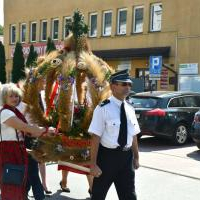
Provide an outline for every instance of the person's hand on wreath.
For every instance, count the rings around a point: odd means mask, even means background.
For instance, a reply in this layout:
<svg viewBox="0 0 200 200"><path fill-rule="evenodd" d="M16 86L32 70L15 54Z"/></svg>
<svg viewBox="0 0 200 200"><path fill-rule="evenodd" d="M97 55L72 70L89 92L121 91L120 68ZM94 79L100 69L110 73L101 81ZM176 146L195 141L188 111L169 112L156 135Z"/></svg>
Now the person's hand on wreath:
<svg viewBox="0 0 200 200"><path fill-rule="evenodd" d="M101 176L102 172L102 171L99 167L98 165L94 164L90 166L90 175L95 176L93 177L97 177Z"/></svg>
<svg viewBox="0 0 200 200"><path fill-rule="evenodd" d="M47 127L46 126L45 131L42 132L41 137L46 136L51 136L49 137L55 136L56 132L56 128L52 127Z"/></svg>

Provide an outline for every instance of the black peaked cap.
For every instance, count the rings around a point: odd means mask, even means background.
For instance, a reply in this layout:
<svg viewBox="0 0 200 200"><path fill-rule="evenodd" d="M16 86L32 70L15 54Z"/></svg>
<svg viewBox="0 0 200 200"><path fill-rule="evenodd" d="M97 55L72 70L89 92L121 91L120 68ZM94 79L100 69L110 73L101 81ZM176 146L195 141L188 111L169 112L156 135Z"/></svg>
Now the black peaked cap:
<svg viewBox="0 0 200 200"><path fill-rule="evenodd" d="M124 69L126 70L122 70L115 73L111 75L110 79L110 83L119 82L125 82L132 83L132 81L130 77L128 69Z"/></svg>

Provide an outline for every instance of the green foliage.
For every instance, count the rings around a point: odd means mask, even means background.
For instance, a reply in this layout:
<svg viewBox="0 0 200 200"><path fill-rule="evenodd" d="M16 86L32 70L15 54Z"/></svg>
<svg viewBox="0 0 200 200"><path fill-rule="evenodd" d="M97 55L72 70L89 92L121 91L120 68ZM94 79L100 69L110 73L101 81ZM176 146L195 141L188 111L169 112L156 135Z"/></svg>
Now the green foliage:
<svg viewBox="0 0 200 200"><path fill-rule="evenodd" d="M72 32L75 39L76 40L85 34L87 34L88 30L89 30L87 25L85 24L84 19L84 15L78 10L77 9L74 13L73 18L68 20L66 24L66 31L69 32L71 31Z"/></svg>
<svg viewBox="0 0 200 200"><path fill-rule="evenodd" d="M4 30L3 26L0 25L0 35L3 35Z"/></svg>
<svg viewBox="0 0 200 200"><path fill-rule="evenodd" d="M23 54L22 47L21 43L17 42L15 48L15 50L13 60L12 77L12 82L16 83L20 80L25 78L25 73L24 58Z"/></svg>
<svg viewBox="0 0 200 200"><path fill-rule="evenodd" d="M54 43L50 37L48 37L47 44L46 53L48 54L52 51L56 50L55 44Z"/></svg>
<svg viewBox="0 0 200 200"><path fill-rule="evenodd" d="M6 72L5 67L6 65L5 52L4 46L0 40L0 82L4 84L5 82L6 84Z"/></svg>
<svg viewBox="0 0 200 200"><path fill-rule="evenodd" d="M36 63L35 63L37 59L38 55L36 51L34 51L34 47L33 44L31 44L29 53L26 64L26 67L35 66Z"/></svg>
<svg viewBox="0 0 200 200"><path fill-rule="evenodd" d="M50 63L45 63L44 65L39 68L38 73L41 75L45 75L45 73L46 73L48 68L50 67Z"/></svg>

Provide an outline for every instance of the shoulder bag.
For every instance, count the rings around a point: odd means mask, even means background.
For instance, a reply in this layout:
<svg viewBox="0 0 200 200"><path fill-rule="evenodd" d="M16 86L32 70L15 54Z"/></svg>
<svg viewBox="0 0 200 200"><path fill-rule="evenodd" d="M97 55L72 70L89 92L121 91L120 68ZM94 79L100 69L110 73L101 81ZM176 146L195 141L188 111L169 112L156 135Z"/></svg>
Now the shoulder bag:
<svg viewBox="0 0 200 200"><path fill-rule="evenodd" d="M18 185L22 185L25 179L25 164L23 165L20 164L20 165L8 163L4 163L6 164L2 164L2 184L9 184ZM1 143L2 141L1 126L1 122L0 124L0 129ZM17 131L15 130L16 132L16 136L19 143L19 139ZM19 144L21 151L22 152L22 151L20 144ZM23 156L23 152L22 154L22 158ZM25 160L23 158L21 159ZM2 148L1 151L2 153Z"/></svg>

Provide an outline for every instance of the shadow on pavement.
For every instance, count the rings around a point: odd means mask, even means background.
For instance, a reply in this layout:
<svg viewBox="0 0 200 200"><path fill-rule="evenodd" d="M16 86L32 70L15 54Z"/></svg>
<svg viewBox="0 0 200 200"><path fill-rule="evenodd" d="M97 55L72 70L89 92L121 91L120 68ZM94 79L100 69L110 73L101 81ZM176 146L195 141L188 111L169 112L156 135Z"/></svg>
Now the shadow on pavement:
<svg viewBox="0 0 200 200"><path fill-rule="evenodd" d="M149 136L143 136L139 141L139 148L140 152L144 152L159 151L171 149L177 149L182 148L195 146L195 143L190 141L187 144L179 146L177 145L173 145L170 140L164 139L165 138L160 138Z"/></svg>
<svg viewBox="0 0 200 200"><path fill-rule="evenodd" d="M88 198L81 199L79 197L78 199L76 198L67 197L66 195L64 196L62 196L62 191L60 190L56 190L58 191L50 196L46 196L45 200L90 200L89 196Z"/></svg>
<svg viewBox="0 0 200 200"><path fill-rule="evenodd" d="M197 151L194 151L190 153L187 154L187 157L194 159L198 161L200 161L200 150L195 150Z"/></svg>

